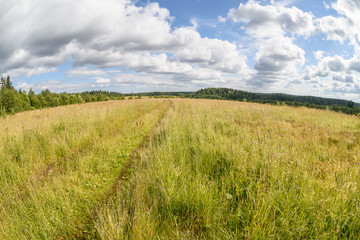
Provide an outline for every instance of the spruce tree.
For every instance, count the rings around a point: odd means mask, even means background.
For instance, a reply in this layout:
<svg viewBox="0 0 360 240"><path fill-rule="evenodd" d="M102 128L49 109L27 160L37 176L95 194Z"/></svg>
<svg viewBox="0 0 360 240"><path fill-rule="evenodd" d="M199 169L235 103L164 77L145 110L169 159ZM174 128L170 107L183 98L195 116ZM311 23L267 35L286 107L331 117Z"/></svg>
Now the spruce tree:
<svg viewBox="0 0 360 240"><path fill-rule="evenodd" d="M22 110L29 110L31 108L30 99L28 95L27 95L25 91L22 91L21 94L22 106Z"/></svg>
<svg viewBox="0 0 360 240"><path fill-rule="evenodd" d="M8 89L2 89L2 93L0 96L0 100L1 104L5 109L6 113L14 113L16 112L15 107L16 109L16 97L15 92L12 91Z"/></svg>
<svg viewBox="0 0 360 240"><path fill-rule="evenodd" d="M5 89L13 90L14 89L12 85L12 83L10 79L9 74L6 79L5 85Z"/></svg>
<svg viewBox="0 0 360 240"><path fill-rule="evenodd" d="M5 78L1 77L1 89L5 89Z"/></svg>
<svg viewBox="0 0 360 240"><path fill-rule="evenodd" d="M42 105L40 101L37 96L32 89L30 89L28 94L30 101L31 107L35 109L38 109L42 107Z"/></svg>

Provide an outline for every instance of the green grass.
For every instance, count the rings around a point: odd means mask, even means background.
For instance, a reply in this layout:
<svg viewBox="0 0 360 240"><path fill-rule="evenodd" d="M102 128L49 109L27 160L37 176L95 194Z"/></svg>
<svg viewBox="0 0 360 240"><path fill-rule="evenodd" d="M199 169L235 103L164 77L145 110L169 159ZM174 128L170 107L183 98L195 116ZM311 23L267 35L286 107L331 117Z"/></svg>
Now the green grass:
<svg viewBox="0 0 360 240"><path fill-rule="evenodd" d="M26 113L8 117L2 121L0 161L0 239L65 239L78 238L88 231L93 231L91 220L93 212L97 205L101 203L111 190L122 166L133 149L140 143L142 138L151 130L158 119L169 106L169 102L160 100L148 101L139 100L125 103L113 102L79 105Z"/></svg>
<svg viewBox="0 0 360 240"><path fill-rule="evenodd" d="M169 111L165 120L151 140L148 148L141 152L128 180L123 185L111 201L97 211L96 229L102 239L302 239L358 239L360 235L360 221L359 217L360 197L358 188L360 167L359 143L360 129L359 120L355 117L324 111L221 101L197 100L175 100L174 108Z"/></svg>
<svg viewBox="0 0 360 240"><path fill-rule="evenodd" d="M328 111L228 101L176 99L137 99L122 101L79 105L22 113L0 120L0 239L270 239L358 239L360 235L360 196L358 186L360 182L360 118Z"/></svg>

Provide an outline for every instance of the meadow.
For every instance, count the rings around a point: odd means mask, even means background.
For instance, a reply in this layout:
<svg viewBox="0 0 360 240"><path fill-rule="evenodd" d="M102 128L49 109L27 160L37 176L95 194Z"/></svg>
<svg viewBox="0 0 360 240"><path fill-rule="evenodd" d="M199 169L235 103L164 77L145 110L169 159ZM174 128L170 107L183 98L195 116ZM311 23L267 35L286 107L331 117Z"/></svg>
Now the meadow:
<svg viewBox="0 0 360 240"><path fill-rule="evenodd" d="M91 225L92 215L97 206L109 196L115 184L121 168L132 151L142 140L169 106L169 101L148 101L139 100L135 101L115 101L67 106L21 113L0 120L0 222L0 239L77 239L93 229Z"/></svg>
<svg viewBox="0 0 360 240"><path fill-rule="evenodd" d="M230 101L183 99L139 99L82 104L20 113L0 120L0 239L270 239L358 239L360 235L360 196L358 186L360 182L360 122L358 117L322 110Z"/></svg>

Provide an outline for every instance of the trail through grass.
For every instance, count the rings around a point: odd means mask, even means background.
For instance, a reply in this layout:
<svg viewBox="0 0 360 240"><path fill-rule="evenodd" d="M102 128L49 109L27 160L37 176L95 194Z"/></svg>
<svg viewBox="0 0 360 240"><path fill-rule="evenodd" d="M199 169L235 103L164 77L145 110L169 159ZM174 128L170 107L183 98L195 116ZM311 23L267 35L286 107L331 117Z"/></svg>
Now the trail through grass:
<svg viewBox="0 0 360 240"><path fill-rule="evenodd" d="M332 112L301 108L295 108L223 101L201 100L182 100L174 99L174 105L151 139L147 148L139 152L128 181L125 181L111 200L97 211L96 229L101 239L293 239L358 239L360 235L360 196L359 191L360 175L360 149L359 145L360 125L358 118Z"/></svg>
<svg viewBox="0 0 360 240"><path fill-rule="evenodd" d="M0 239L232 239L358 239L360 235L360 123L359 118L328 111L227 101L176 99L137 99L130 100L78 105L21 113L0 120Z"/></svg>
<svg viewBox="0 0 360 240"><path fill-rule="evenodd" d="M87 225L91 224L91 216L95 206L103 201L105 197L112 188L123 164L136 146L140 143L142 138L152 129L157 121L170 106L170 102L163 100L138 100L134 101L119 101L70 106L18 114L1 120L0 128L0 186L0 239L68 239L83 236L84 231L93 230Z"/></svg>

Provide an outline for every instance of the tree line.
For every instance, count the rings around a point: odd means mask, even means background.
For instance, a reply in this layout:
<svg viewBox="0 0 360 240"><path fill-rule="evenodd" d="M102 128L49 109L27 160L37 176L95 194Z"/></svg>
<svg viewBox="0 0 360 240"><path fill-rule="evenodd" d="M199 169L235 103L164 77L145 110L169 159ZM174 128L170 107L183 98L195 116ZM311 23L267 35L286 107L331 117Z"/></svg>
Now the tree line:
<svg viewBox="0 0 360 240"><path fill-rule="evenodd" d="M13 86L9 76L5 77L7 78L1 77L0 102L0 115L4 116L8 114L16 114L14 113L30 110L74 104L80 103L91 102L114 100L120 100L125 98L123 94L115 92L99 91L88 91L80 93L52 93L47 89L42 91L41 93L37 94L31 89L27 92L22 90L16 90Z"/></svg>
<svg viewBox="0 0 360 240"><path fill-rule="evenodd" d="M126 95L131 99L136 96L140 98L144 96L159 98L171 97L215 99L254 102L258 103L278 105L286 105L298 107L302 106L319 109L325 109L348 114L360 115L360 105L351 101L336 99L307 96L296 96L292 95L275 93L269 94L253 93L245 91L227 88L209 88L201 89L195 92L152 92L133 94L124 94L116 92L101 91L87 91L79 93L53 93L46 89L37 94L31 89L27 92L22 90L16 90L13 86L9 76L5 78L1 76L0 105L0 116L29 110L60 106L72 104L113 100L124 100Z"/></svg>
<svg viewBox="0 0 360 240"><path fill-rule="evenodd" d="M205 88L193 93L187 94L182 97L199 98L216 99L229 100L244 101L260 103L266 104L281 105L286 105L298 107L302 106L311 108L333 110L331 111L342 112L348 114L360 115L360 105L351 101L344 100L338 99L324 98L311 96L299 96L284 94L273 93L269 94L264 94L254 93L238 90L227 88Z"/></svg>

